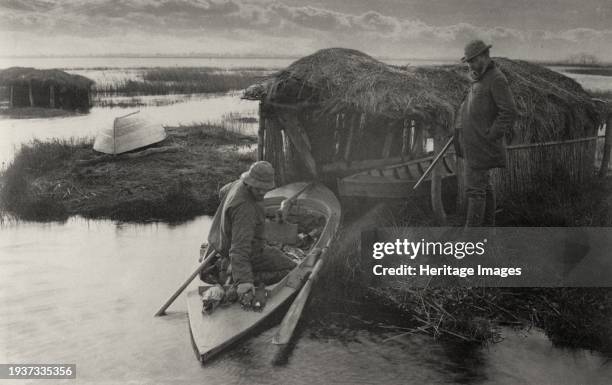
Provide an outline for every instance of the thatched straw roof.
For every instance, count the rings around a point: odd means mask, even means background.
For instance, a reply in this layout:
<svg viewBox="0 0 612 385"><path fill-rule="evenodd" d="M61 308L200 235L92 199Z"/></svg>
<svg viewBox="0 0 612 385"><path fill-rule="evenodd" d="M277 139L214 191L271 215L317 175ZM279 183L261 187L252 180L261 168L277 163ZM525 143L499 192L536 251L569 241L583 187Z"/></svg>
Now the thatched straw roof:
<svg viewBox="0 0 612 385"><path fill-rule="evenodd" d="M69 88L88 89L94 82L90 79L86 77L78 75L73 75L57 69L40 70L32 68L18 67L13 67L0 71L0 85L25 85L32 81L51 85L64 86Z"/></svg>
<svg viewBox="0 0 612 385"><path fill-rule="evenodd" d="M298 60L257 87L253 87L245 94L246 98L258 99L270 103L314 105L322 113L332 114L343 111L354 110L395 119L415 119L428 125L435 124L448 128L453 124L455 112L467 93L470 82L465 66L457 65L431 67L400 67L388 65L356 50L336 48L322 50ZM520 116L516 126L513 142L535 142L567 138L575 138L592 134L597 125L599 113L589 94L575 81L556 72L534 64L501 58L493 58L508 79L516 100Z"/></svg>

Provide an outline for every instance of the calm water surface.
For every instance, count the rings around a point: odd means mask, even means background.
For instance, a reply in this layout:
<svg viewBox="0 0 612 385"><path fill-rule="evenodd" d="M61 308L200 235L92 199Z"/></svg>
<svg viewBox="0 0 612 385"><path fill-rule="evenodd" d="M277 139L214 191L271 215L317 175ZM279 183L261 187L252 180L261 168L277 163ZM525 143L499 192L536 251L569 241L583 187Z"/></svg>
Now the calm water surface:
<svg viewBox="0 0 612 385"><path fill-rule="evenodd" d="M0 305L3 311L0 317L0 363L77 363L77 379L64 382L68 384L355 384L414 384L437 383L521 384L609 384L612 377L612 367L600 356L583 351L566 351L552 347L547 338L538 332L528 334L506 330L504 342L485 348L468 348L455 344L442 344L422 336L406 336L388 339L398 333L385 334L369 331L358 322L349 327L336 322L339 311L367 320L367 312L357 306L352 310L325 307L323 299L313 301L307 312L307 320L300 325L297 340L283 352L270 343L277 326L257 333L204 367L197 361L190 342L184 298L177 299L166 317L154 318L153 314L193 269L199 245L209 229L210 217L201 217L193 221L175 226L163 224L118 224L108 221L72 218L64 224L54 223L5 222L0 228Z"/></svg>

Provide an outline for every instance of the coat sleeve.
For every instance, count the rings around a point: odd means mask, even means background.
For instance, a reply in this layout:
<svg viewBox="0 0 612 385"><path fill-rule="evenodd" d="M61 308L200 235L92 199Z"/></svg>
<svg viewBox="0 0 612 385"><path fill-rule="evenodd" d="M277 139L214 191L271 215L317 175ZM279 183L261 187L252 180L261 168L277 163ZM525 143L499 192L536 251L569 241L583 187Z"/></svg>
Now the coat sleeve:
<svg viewBox="0 0 612 385"><path fill-rule="evenodd" d="M239 283L254 282L251 262L252 242L255 235L256 215L255 208L248 204L242 203L232 208L230 215L231 225L231 243L229 253L232 269L232 275L235 283Z"/></svg>
<svg viewBox="0 0 612 385"><path fill-rule="evenodd" d="M515 103L514 98L509 87L507 79L503 75L499 75L492 78L491 90L492 96L497 108L497 115L490 129L490 138L495 140L503 137L506 133L511 131L518 115Z"/></svg>

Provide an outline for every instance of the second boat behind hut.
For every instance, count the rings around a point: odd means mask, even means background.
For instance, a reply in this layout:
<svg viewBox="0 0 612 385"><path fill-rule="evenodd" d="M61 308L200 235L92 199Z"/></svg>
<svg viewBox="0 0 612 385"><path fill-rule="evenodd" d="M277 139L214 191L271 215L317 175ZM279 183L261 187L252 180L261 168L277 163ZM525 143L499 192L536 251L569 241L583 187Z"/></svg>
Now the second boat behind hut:
<svg viewBox="0 0 612 385"><path fill-rule="evenodd" d="M161 124L152 122L146 119L138 111L116 118L112 127L106 128L100 131L95 139L93 149L97 151L109 154L119 154L147 146L164 140L167 136L164 128Z"/></svg>

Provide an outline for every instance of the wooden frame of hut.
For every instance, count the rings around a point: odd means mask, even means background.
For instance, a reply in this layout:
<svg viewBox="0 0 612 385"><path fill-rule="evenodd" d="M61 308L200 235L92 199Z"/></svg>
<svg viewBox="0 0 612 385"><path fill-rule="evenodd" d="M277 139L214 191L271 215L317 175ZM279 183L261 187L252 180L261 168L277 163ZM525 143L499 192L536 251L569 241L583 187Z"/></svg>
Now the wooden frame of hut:
<svg viewBox="0 0 612 385"><path fill-rule="evenodd" d="M453 132L456 111L467 93L470 83L465 66L401 67L387 65L359 51L339 48L322 50L298 60L269 79L246 90L244 98L260 101L259 159L269 160L274 166L280 184L314 177L332 183L337 182L340 195L356 195L380 198L407 198L411 188ZM493 177L503 195L514 192L527 192L534 182L562 176L579 183L593 173L597 129L601 123L601 111L577 82L551 70L526 62L495 58L496 63L508 79L516 100L520 116L514 128L505 138L508 150L508 168L497 170ZM441 178L463 172L462 162L451 150L430 176L432 206L439 223L444 222L445 216L441 198ZM460 208L465 200L463 178L458 177Z"/></svg>
<svg viewBox="0 0 612 385"><path fill-rule="evenodd" d="M63 71L55 69L45 70L40 70L32 68L12 67L0 72L0 85L8 88L9 107L38 107L88 111L91 106L91 87L94 82L84 76L69 74Z"/></svg>

